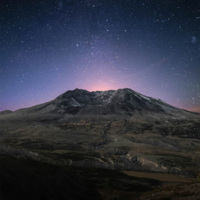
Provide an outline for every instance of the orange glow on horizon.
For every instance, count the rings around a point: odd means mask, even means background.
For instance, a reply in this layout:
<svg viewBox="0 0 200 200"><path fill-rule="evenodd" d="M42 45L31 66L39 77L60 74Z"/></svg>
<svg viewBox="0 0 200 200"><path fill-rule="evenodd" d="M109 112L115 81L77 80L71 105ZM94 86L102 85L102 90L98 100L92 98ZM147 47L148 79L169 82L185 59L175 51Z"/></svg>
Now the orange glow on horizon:
<svg viewBox="0 0 200 200"><path fill-rule="evenodd" d="M89 87L88 88L89 91L100 91L113 90L117 88L106 84L96 84L98 85L93 85Z"/></svg>
<svg viewBox="0 0 200 200"><path fill-rule="evenodd" d="M198 108L186 108L186 110L194 112L196 112L200 113L200 108L196 107Z"/></svg>

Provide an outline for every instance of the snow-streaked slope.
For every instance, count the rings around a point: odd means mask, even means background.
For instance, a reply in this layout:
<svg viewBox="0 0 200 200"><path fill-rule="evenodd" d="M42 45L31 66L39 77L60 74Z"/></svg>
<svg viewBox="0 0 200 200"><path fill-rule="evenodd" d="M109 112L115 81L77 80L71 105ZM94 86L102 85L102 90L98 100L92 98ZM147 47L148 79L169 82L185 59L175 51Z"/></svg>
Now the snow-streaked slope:
<svg viewBox="0 0 200 200"><path fill-rule="evenodd" d="M136 112L150 112L170 114L175 112L176 113L187 113L187 111L182 110L178 108L172 106L158 99L156 99L146 96L127 88L123 89L114 90L90 92L85 90L77 89L66 92L58 97L54 100L48 104L44 104L41 108L47 110L51 109L59 113L67 113L75 115L82 114L102 114L106 115L111 114L126 114L130 115Z"/></svg>

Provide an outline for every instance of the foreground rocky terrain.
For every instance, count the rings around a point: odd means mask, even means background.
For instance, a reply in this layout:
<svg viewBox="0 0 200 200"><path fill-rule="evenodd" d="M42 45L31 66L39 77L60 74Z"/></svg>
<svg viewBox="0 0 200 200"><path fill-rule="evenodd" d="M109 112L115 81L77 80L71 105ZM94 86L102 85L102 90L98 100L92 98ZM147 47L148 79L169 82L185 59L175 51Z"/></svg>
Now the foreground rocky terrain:
<svg viewBox="0 0 200 200"><path fill-rule="evenodd" d="M55 166L58 171L63 167L67 167L66 180L77 180L76 176L68 176L73 169L80 169L76 172L82 183L69 191L74 191L80 187L87 193L87 189L92 185L96 185L94 190L99 198L106 194L103 199L109 196L105 189L99 189L98 184L105 185L103 180L112 180L109 174L115 173L109 169L113 169L118 170L117 175L125 177L123 184L118 181L122 178L116 179L119 183L119 187L110 182L108 183L110 190L118 191L121 186L123 192L135 187L134 184L143 185L142 190L147 191L163 184L159 181L155 182L150 179L144 179L131 178L127 175L119 175L119 171L133 171L161 173L187 177L196 178L199 172L200 160L200 114L190 112L176 108L162 101L145 96L130 89L124 89L105 91L90 92L77 89L72 91L68 91L55 99L49 102L29 108L18 110L14 112L6 111L0 113L0 153L2 157L2 164L9 157L9 161L6 165L10 166L10 162L22 162L22 166L26 160L24 169L30 168L28 161L35 162L42 170L43 162L51 170L51 166ZM88 175L86 168L95 169L93 174ZM103 170L105 174L97 178L93 178ZM117 196L122 199L122 192ZM135 189L133 194L137 193L137 189ZM87 177L93 177L89 181ZM73 197L77 200L81 197Z"/></svg>

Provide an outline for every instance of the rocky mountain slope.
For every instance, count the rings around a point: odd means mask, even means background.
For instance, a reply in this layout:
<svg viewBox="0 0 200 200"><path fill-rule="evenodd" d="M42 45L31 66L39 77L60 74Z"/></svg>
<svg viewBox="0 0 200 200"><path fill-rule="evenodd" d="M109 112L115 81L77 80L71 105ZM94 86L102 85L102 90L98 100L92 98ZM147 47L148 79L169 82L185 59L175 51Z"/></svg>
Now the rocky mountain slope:
<svg viewBox="0 0 200 200"><path fill-rule="evenodd" d="M18 110L14 112L7 111L0 114L0 153L6 155L15 155L15 157L22 157L49 163L82 167L92 167L127 170L148 171L179 174L196 177L200 164L200 114L190 112L176 108L160 100L145 96L127 88L125 89L91 92L84 90L76 89L72 91L68 91L49 102L28 108Z"/></svg>

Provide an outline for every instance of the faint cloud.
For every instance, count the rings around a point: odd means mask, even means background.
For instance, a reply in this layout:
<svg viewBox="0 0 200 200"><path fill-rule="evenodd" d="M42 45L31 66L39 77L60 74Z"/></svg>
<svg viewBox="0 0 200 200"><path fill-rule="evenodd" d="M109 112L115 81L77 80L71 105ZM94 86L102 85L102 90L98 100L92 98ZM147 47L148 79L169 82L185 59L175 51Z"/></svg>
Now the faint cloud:
<svg viewBox="0 0 200 200"><path fill-rule="evenodd" d="M58 1L57 5L57 9L60 10L63 8L63 1Z"/></svg>
<svg viewBox="0 0 200 200"><path fill-rule="evenodd" d="M192 36L191 38L191 42L194 44L198 43L197 42L197 40L196 36Z"/></svg>

